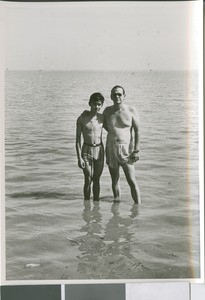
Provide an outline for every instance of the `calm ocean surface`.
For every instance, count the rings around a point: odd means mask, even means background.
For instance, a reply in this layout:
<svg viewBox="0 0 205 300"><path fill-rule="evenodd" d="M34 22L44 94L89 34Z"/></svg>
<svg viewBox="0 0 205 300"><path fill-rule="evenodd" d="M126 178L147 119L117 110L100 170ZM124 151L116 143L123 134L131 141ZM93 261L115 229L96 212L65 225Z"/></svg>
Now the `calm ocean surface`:
<svg viewBox="0 0 205 300"><path fill-rule="evenodd" d="M77 279L125 279L196 278L200 276L199 247L199 190L198 127L198 106L197 73L191 72L45 72L21 72L7 71L6 76L6 97L5 101L6 137L6 251L6 280ZM122 199L120 203L113 203L109 173L106 164L101 180L101 202L84 201L82 196L83 182L83 175L77 164L75 149L75 127L76 119L83 110L88 109L88 99L93 92L102 92L106 99L104 107L111 105L110 90L116 84L122 85L126 91L126 103L137 107L141 121L141 141L140 160L136 165L136 174L141 192L142 202L139 206L133 203L123 171L121 175Z"/></svg>

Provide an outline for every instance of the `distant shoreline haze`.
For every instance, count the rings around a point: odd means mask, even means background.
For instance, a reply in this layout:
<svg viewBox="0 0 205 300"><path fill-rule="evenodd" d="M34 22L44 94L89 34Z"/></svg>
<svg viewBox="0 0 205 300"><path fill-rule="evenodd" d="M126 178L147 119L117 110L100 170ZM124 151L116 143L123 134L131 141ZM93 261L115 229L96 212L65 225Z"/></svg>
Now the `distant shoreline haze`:
<svg viewBox="0 0 205 300"><path fill-rule="evenodd" d="M96 69L90 70L65 70L59 69L54 70L48 69L8 69L8 68L4 70L7 71L26 71L43 72L156 72L160 71L169 72L182 72L186 71L195 72L199 71L199 69L149 69L125 70L94 70Z"/></svg>

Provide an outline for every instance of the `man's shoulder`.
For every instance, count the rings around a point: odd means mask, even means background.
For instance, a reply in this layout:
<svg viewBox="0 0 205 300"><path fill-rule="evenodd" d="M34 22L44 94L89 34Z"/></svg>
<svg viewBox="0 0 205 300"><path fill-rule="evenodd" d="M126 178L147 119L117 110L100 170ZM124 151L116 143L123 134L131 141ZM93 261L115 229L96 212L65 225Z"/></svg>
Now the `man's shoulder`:
<svg viewBox="0 0 205 300"><path fill-rule="evenodd" d="M88 110L84 110L81 114L81 115L78 116L77 121L78 122L84 121L83 120L83 119L89 116L89 111Z"/></svg>
<svg viewBox="0 0 205 300"><path fill-rule="evenodd" d="M131 115L133 120L134 120L135 124L139 124L138 125L140 124L140 120L138 112L136 108L137 107L131 106L129 104L129 109L128 107L129 111L130 115Z"/></svg>
<svg viewBox="0 0 205 300"><path fill-rule="evenodd" d="M90 115L90 111L88 110L84 110L79 117L80 118L88 117Z"/></svg>
<svg viewBox="0 0 205 300"><path fill-rule="evenodd" d="M137 111L136 107L129 105L127 105L127 109L131 112L134 113L138 112Z"/></svg>
<svg viewBox="0 0 205 300"><path fill-rule="evenodd" d="M91 115L90 114L90 111L88 110L84 110L81 114L80 116L82 117L87 116Z"/></svg>

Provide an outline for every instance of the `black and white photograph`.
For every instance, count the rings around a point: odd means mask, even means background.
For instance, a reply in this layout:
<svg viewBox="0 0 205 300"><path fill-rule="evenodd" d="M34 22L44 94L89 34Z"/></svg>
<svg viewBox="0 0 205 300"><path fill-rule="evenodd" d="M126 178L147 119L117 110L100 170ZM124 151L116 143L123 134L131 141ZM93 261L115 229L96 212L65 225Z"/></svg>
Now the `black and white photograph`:
<svg viewBox="0 0 205 300"><path fill-rule="evenodd" d="M4 178L2 202L2 284L21 284L25 282L45 282L68 283L86 281L123 283L141 280L188 280L201 283L204 277L203 208L203 123L202 74L202 18L203 1L158 1L34 2L2 2L4 40L4 100L2 105L4 112Z"/></svg>

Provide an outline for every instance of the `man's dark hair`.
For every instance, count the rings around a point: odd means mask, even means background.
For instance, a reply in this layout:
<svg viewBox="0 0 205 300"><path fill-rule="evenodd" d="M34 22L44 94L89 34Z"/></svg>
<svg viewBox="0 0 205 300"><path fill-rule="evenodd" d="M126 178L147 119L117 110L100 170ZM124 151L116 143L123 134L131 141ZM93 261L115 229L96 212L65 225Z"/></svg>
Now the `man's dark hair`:
<svg viewBox="0 0 205 300"><path fill-rule="evenodd" d="M104 98L102 94L97 92L95 93L93 93L90 97L89 104L90 106L92 102L93 103L97 101L101 101L101 102L103 106L104 100Z"/></svg>
<svg viewBox="0 0 205 300"><path fill-rule="evenodd" d="M123 95L125 95L125 90L122 86L118 85L114 86L111 90L111 95L113 91L113 90L119 88L121 88L123 91Z"/></svg>

